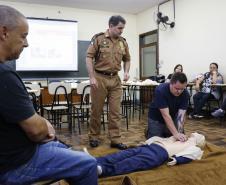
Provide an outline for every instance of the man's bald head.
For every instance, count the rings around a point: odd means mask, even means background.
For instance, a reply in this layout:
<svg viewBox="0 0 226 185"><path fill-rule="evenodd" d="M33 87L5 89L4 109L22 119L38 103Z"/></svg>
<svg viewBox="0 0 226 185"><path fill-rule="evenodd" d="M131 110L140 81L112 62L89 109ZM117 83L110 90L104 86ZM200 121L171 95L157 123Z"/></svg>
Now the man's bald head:
<svg viewBox="0 0 226 185"><path fill-rule="evenodd" d="M3 63L7 61L8 60L13 60L18 59L21 53L25 47L28 47L27 37L29 28L27 21L24 15L15 9L11 7L2 5L0 5L0 62Z"/></svg>
<svg viewBox="0 0 226 185"><path fill-rule="evenodd" d="M15 28L16 26L17 28L18 23L21 18L26 19L24 15L15 9L11 7L3 5L0 5L0 27L3 26L11 30Z"/></svg>

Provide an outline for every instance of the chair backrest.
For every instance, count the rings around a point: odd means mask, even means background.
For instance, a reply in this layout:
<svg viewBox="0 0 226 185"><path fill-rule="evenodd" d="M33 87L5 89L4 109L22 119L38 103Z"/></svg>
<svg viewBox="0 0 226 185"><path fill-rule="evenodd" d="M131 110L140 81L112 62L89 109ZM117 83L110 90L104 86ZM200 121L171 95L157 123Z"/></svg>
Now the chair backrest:
<svg viewBox="0 0 226 185"><path fill-rule="evenodd" d="M78 94L82 95L83 93L83 89L88 85L90 85L90 83L88 82L84 83L79 83L77 86L77 94Z"/></svg>
<svg viewBox="0 0 226 185"><path fill-rule="evenodd" d="M55 94L57 95L66 94L64 93L69 94L71 93L71 83L59 82L53 82L49 84L48 85L48 91L50 95L55 95ZM66 93L65 91L66 89Z"/></svg>
<svg viewBox="0 0 226 185"><path fill-rule="evenodd" d="M82 93L80 106L86 105L91 103L90 89L90 85L86 85L83 89L83 92Z"/></svg>
<svg viewBox="0 0 226 185"><path fill-rule="evenodd" d="M64 104L68 107L70 106L69 97L68 99L68 94L72 93L71 92L71 83L59 82L53 82L48 85L48 91L50 95L53 95L53 99L51 107L52 111L54 107L57 106L62 106L60 105Z"/></svg>
<svg viewBox="0 0 226 185"><path fill-rule="evenodd" d="M26 88L32 90L36 90L34 93L37 97L40 96L41 92L40 85L38 84L27 84L26 82L25 86Z"/></svg>

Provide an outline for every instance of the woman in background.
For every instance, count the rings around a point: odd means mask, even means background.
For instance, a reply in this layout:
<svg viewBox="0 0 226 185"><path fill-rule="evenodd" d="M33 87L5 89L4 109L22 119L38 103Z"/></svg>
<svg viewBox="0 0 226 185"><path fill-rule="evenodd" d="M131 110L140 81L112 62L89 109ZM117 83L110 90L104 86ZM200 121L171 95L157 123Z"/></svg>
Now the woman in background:
<svg viewBox="0 0 226 185"><path fill-rule="evenodd" d="M181 64L177 64L174 68L174 73L177 72L183 72L183 66ZM173 74L172 72L171 74L169 74L166 80L166 82L169 82Z"/></svg>

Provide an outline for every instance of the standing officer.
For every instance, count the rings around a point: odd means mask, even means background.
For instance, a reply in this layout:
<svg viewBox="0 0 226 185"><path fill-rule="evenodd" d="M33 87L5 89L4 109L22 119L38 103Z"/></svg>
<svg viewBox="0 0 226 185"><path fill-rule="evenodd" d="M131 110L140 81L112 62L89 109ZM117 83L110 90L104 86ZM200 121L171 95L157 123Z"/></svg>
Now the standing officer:
<svg viewBox="0 0 226 185"><path fill-rule="evenodd" d="M109 134L111 142L111 146L122 150L127 148L127 146L121 142L120 137L120 102L122 93L120 76L119 78L118 73L121 69L121 61L125 62L123 66L124 70L124 81L127 81L129 78L130 60L130 56L127 42L124 38L120 36L122 33L126 23L125 19L118 15L110 17L109 22L109 29L105 33L101 33L97 34L92 38L90 46L88 47L86 61L87 68L89 75L91 87L91 97L92 101L90 126L89 133L89 143L91 147L97 147L99 144L99 139L101 124L101 115L103 111L104 102L106 98L108 98L109 106L109 122L108 126Z"/></svg>

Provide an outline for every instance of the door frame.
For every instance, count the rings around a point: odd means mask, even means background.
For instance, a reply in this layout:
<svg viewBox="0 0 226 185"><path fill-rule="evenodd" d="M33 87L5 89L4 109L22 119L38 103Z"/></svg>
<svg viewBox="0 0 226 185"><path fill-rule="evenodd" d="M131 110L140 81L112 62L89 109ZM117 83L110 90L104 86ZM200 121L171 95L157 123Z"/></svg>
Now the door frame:
<svg viewBox="0 0 226 185"><path fill-rule="evenodd" d="M156 46L156 75L160 74L159 73L159 66L158 68L159 64L159 39L158 30L152 30L154 31L147 32L139 35L139 69L140 79L143 80L147 79L149 77L145 76L142 76L143 73L142 68L142 49L146 47L152 46ZM143 46L142 41L142 40L145 36L152 35L154 34L157 34L157 42L150 43L148 44L144 44Z"/></svg>

